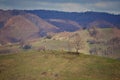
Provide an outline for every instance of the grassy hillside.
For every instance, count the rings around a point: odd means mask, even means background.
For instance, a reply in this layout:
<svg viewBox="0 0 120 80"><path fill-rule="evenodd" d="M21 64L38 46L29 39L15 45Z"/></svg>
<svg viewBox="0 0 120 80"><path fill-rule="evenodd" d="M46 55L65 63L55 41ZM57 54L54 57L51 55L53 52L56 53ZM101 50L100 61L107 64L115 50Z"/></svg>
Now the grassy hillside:
<svg viewBox="0 0 120 80"><path fill-rule="evenodd" d="M17 54L8 54L0 55L0 80L119 80L120 78L120 61L119 61L112 59L100 57L95 56L91 56L82 54L78 55L74 55L66 52L54 51L39 51L41 52L33 51L29 50L29 51L20 52Z"/></svg>

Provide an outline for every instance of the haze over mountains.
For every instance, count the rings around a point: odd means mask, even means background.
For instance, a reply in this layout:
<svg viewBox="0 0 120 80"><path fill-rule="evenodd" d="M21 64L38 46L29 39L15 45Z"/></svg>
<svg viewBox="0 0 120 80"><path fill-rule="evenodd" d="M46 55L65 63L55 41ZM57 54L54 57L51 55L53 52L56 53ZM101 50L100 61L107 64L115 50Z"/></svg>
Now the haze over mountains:
<svg viewBox="0 0 120 80"><path fill-rule="evenodd" d="M83 12L79 13L75 12L63 12L53 11L39 10L32 10L34 11L30 10L28 11L26 11L34 14L35 14L44 19L57 19L70 20L74 21L78 23L82 26L85 27L89 27L89 24L95 21L99 22L100 21L101 21L113 24L115 26L120 27L120 21L119 23L120 19L120 15L111 14L102 12ZM99 27L101 27L100 25Z"/></svg>
<svg viewBox="0 0 120 80"><path fill-rule="evenodd" d="M50 33L55 33L67 31L69 32L73 32L78 30L82 28L88 28L92 26L96 26L102 28L116 27L120 28L120 15L111 14L98 12L87 12L81 13L71 12L61 12L57 11L41 10L0 10L0 43L13 42L18 42L22 40L26 40L40 37L45 36Z"/></svg>

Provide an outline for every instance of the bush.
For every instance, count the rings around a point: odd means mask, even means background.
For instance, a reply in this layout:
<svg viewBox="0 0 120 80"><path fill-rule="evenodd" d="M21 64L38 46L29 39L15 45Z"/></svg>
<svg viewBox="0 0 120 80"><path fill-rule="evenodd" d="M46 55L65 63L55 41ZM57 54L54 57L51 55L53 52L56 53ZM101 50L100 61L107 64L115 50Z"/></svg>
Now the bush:
<svg viewBox="0 0 120 80"><path fill-rule="evenodd" d="M25 45L21 48L26 49L31 49L33 47L30 45Z"/></svg>
<svg viewBox="0 0 120 80"><path fill-rule="evenodd" d="M97 42L94 40L88 40L87 42L90 44L95 44Z"/></svg>
<svg viewBox="0 0 120 80"><path fill-rule="evenodd" d="M51 35L47 35L46 37L47 39L51 39L53 37Z"/></svg>

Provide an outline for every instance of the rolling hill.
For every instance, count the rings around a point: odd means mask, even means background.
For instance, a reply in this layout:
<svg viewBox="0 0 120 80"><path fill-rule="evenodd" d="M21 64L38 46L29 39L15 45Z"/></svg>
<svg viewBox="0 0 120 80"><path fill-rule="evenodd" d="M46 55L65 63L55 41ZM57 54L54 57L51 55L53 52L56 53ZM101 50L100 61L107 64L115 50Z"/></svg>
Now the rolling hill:
<svg viewBox="0 0 120 80"><path fill-rule="evenodd" d="M43 36L50 32L58 32L59 30L59 28L47 22L41 18L33 14L27 13L29 14L24 14L23 16L30 21L32 22L30 23L34 23L39 29L39 33L42 37Z"/></svg>
<svg viewBox="0 0 120 80"><path fill-rule="evenodd" d="M41 52L35 51L23 51L25 52L20 52L17 54L12 54L0 55L0 79L3 80L119 80L120 78L120 61L112 59L101 57L89 55L86 55L82 54L78 55L70 54L66 52L56 51L39 51Z"/></svg>
<svg viewBox="0 0 120 80"><path fill-rule="evenodd" d="M33 14L23 14L21 15L17 15L10 18L9 18L1 29L0 32L1 36L0 34L0 40L2 43L9 42L18 42L22 40L26 40L36 38L47 35L47 33L52 32L58 32L59 28L58 28L55 26L50 24L37 16Z"/></svg>
<svg viewBox="0 0 120 80"><path fill-rule="evenodd" d="M9 17L10 19L10 16L14 16L16 15L30 13L36 15L41 18L45 20L46 21L52 19L57 19L66 21L67 20L73 21L77 23L83 27L89 27L89 24L95 22L95 21L100 22L98 23L102 25L102 23L100 23L104 21L104 25L109 23L110 24L112 25L120 28L120 21L119 23L120 19L120 15L118 14L119 15L115 14L111 14L102 12L89 12L91 11L87 12L64 12L60 11L40 10L0 10L1 19L0 21L2 20L6 21ZM102 27L104 27L103 25Z"/></svg>
<svg viewBox="0 0 120 80"><path fill-rule="evenodd" d="M44 10L0 10L0 80L119 80L120 78L120 28L120 15L111 14L107 13L95 12L86 12L82 13L68 12L64 12ZM81 45L85 46L82 49ZM78 52L74 52L78 49L79 48Z"/></svg>
<svg viewBox="0 0 120 80"><path fill-rule="evenodd" d="M28 20L20 15L16 15L18 16L15 16L11 18L7 21L5 25L1 30L0 36L3 36L4 37L3 40L5 39L7 41L13 42L17 42L23 40L24 40L38 36L40 35L38 35L39 31L38 27L37 27L32 23Z"/></svg>
<svg viewBox="0 0 120 80"><path fill-rule="evenodd" d="M36 38L43 36L45 36L48 34L46 33L54 32L58 32L59 30L60 29L55 26L45 21L39 17L33 14L26 14L28 13L24 14L26 13L19 15L15 15L11 17L7 20L5 22L4 26L1 27L0 32L0 40L2 43L9 42L18 42L22 40L26 40Z"/></svg>
<svg viewBox="0 0 120 80"><path fill-rule="evenodd" d="M84 12L80 13L72 12L62 12L58 11L40 10L0 10L0 42L3 43L4 41L7 42L16 42L22 40L27 40L33 38L42 37L47 35L50 33L57 33L66 31L69 32L74 32L82 28L86 29L92 26L96 26L102 28L109 28L116 27L120 28L120 15L111 14L107 13L97 12Z"/></svg>

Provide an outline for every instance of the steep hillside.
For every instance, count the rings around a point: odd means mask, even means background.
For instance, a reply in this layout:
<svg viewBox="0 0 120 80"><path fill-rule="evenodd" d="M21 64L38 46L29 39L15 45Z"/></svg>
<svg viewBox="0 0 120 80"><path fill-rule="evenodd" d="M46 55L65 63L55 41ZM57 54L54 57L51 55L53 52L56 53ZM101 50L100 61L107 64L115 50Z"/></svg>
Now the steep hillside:
<svg viewBox="0 0 120 80"><path fill-rule="evenodd" d="M20 15L17 16L15 16L11 18L6 22L5 26L1 29L0 36L1 37L2 36L5 38L2 40L6 39L11 42L17 42L21 40L25 40L31 38L39 36L38 33L39 33L39 29L40 28L36 27L37 26L22 16Z"/></svg>
<svg viewBox="0 0 120 80"><path fill-rule="evenodd" d="M29 20L33 23L38 27L40 31L40 35L44 35L43 36L50 32L58 32L59 30L60 29L55 26L49 23L37 16L33 14L24 14L23 16Z"/></svg>
<svg viewBox="0 0 120 80"><path fill-rule="evenodd" d="M54 32L52 33L61 31L59 30L60 29L55 26L49 23L37 16L33 14L29 14L25 13L22 14L18 11L16 14L15 12L13 17L13 15L10 17L4 20L3 19L4 23L3 22L2 26L0 30L0 41L1 43L12 42L17 42L23 40L27 40L33 38L42 37L40 36L45 36L49 33ZM18 15L19 14L21 15ZM2 19L1 20L2 22Z"/></svg>
<svg viewBox="0 0 120 80"><path fill-rule="evenodd" d="M64 20L60 19L48 19L47 21L52 24L55 25L60 28L61 31L67 31L72 32L77 30L83 27L81 26L77 23L77 22L69 20L66 20L62 19Z"/></svg>
<svg viewBox="0 0 120 80"><path fill-rule="evenodd" d="M0 9L0 28L4 27L5 24L8 19L9 21L9 17L10 18L17 15L23 14L27 13L23 10L4 10Z"/></svg>

